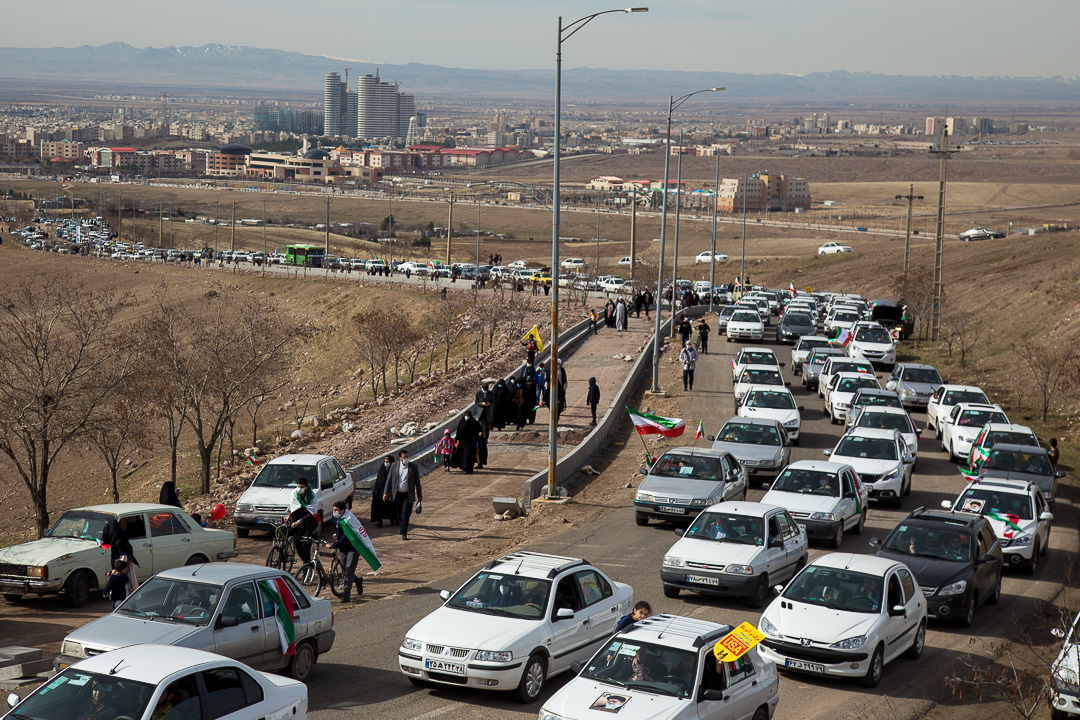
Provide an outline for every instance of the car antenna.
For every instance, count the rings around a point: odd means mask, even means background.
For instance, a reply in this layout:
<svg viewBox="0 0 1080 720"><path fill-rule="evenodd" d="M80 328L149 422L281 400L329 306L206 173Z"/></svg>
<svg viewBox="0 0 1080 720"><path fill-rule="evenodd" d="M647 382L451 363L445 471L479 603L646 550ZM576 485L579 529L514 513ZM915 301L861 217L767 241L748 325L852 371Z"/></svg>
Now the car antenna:
<svg viewBox="0 0 1080 720"><path fill-rule="evenodd" d="M657 636L657 639L661 639L666 631L675 620L677 616L671 614L667 623Z"/></svg>
<svg viewBox="0 0 1080 720"><path fill-rule="evenodd" d="M110 676L115 674L120 666L124 661L123 659L120 659L116 665L108 672Z"/></svg>
<svg viewBox="0 0 1080 720"><path fill-rule="evenodd" d="M520 574L520 570L523 564L524 557L519 558L519 564L516 569L514 574L518 575Z"/></svg>
<svg viewBox="0 0 1080 720"><path fill-rule="evenodd" d="M201 569L201 568L205 566L205 563L200 563L192 573L191 577L194 577Z"/></svg>

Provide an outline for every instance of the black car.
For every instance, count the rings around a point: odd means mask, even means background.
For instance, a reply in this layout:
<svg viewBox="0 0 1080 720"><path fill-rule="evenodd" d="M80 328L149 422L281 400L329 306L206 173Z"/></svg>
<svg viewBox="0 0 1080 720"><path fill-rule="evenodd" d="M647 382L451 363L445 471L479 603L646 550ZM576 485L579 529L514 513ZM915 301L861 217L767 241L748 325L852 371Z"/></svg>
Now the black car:
<svg viewBox="0 0 1080 720"><path fill-rule="evenodd" d="M779 321L776 328L776 338L778 342L794 344L802 335L813 335L816 331L816 321L807 313L792 311L784 314Z"/></svg>
<svg viewBox="0 0 1080 720"><path fill-rule="evenodd" d="M918 508L897 526L882 543L878 538L871 539L871 545L878 548L877 555L905 563L915 576L926 599L929 613L941 619L955 620L962 627L971 627L976 610L983 603L996 604L1001 597L1001 581L1004 563L1000 544L986 517L970 513Z"/></svg>
<svg viewBox="0 0 1080 720"><path fill-rule="evenodd" d="M987 457L981 464L979 468L980 477L1014 480L1033 483L1042 491L1044 499L1053 510L1055 504L1057 485L1057 480L1065 476L1065 471L1056 470L1049 458L1048 451L1040 447L1005 443L997 443L991 448Z"/></svg>

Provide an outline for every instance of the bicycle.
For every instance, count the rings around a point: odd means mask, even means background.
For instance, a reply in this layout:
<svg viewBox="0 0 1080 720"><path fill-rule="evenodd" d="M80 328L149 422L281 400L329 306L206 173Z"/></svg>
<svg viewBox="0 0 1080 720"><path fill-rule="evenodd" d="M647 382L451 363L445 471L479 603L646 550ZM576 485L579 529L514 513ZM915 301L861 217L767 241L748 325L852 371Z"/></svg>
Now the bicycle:
<svg viewBox="0 0 1080 720"><path fill-rule="evenodd" d="M318 597L324 585L328 585L333 595L340 598L345 588L343 570L337 550L326 552L319 547L330 544L313 538L313 560L303 564L293 575L296 580L311 596ZM324 569L321 557L332 557L329 572Z"/></svg>
<svg viewBox="0 0 1080 720"><path fill-rule="evenodd" d="M274 536L273 543L268 551L265 563L266 566L282 570L291 573L296 560L296 541L288 522L284 522L274 525Z"/></svg>

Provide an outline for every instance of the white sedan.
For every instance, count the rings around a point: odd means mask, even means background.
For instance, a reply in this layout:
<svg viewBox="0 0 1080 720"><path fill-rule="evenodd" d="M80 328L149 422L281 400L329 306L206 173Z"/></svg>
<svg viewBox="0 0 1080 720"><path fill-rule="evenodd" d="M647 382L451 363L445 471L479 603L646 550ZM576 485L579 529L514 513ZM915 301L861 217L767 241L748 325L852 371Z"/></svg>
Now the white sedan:
<svg viewBox="0 0 1080 720"><path fill-rule="evenodd" d="M723 262L728 260L730 256L718 252L714 253L710 251L706 251L699 254L695 257L695 264L708 263L715 260L717 262Z"/></svg>
<svg viewBox="0 0 1080 720"><path fill-rule="evenodd" d="M975 403L961 403L952 407L944 421L939 417L942 449L948 453L953 462L962 462L969 458L973 444L985 425L992 423L1008 424L1009 420L1000 406Z"/></svg>
<svg viewBox="0 0 1080 720"><path fill-rule="evenodd" d="M886 558L844 553L833 553L821 556L805 567L769 606L760 619L759 628L765 637L760 646L762 656L774 662L781 669L817 675L858 679L864 687L873 688L879 684L886 664L902 655L917 660L924 650L927 619L927 603L910 570L902 563Z"/></svg>
<svg viewBox="0 0 1080 720"><path fill-rule="evenodd" d="M783 425L793 445L798 445L801 428L801 407L797 405L792 392L787 387L765 386L751 386L746 392L741 403L738 404L737 416L763 418L775 420Z"/></svg>
<svg viewBox="0 0 1080 720"><path fill-rule="evenodd" d="M764 325L759 314L748 309L739 309L729 319L725 331L728 343L734 340L745 340L762 341L764 334Z"/></svg>
<svg viewBox="0 0 1080 720"><path fill-rule="evenodd" d="M206 651L159 645L136 645L93 656L68 667L20 702L17 696L8 696L13 708L5 717L17 720L76 717L125 718L132 720L149 720L153 717L184 718L204 717L202 708L212 708L212 716L232 720L305 720L309 696L302 682L256 671L239 662Z"/></svg>
<svg viewBox="0 0 1080 720"><path fill-rule="evenodd" d="M853 247L837 242L827 242L818 248L818 255L849 253L853 253Z"/></svg>
<svg viewBox="0 0 1080 720"><path fill-rule="evenodd" d="M980 387L975 386L953 385L946 384L939 387L932 395L927 405L927 427L935 429L937 438L941 439L942 426L947 419L953 406L963 403L971 403L990 404L989 399Z"/></svg>

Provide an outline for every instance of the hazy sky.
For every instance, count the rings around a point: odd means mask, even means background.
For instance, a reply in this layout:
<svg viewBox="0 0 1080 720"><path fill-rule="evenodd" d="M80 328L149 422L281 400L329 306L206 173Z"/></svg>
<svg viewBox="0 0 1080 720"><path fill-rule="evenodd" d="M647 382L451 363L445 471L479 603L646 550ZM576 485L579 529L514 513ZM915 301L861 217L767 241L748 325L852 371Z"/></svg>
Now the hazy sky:
<svg viewBox="0 0 1080 720"><path fill-rule="evenodd" d="M634 0L651 7L648 14L602 16L564 45L564 67L703 69L741 73L795 73L842 70L914 75L960 75L1067 76L1080 74L1080 45L1074 38L1080 23L1079 0L904 0L896 3L877 0L775 0L751 3L714 0ZM217 43L261 47L395 64L414 62L466 68L545 68L553 66L557 18L561 12L566 21L616 6L594 1L448 0L203 0L140 0L50 0L46 3L13 3L3 11L6 26L48 30L6 34L0 44L31 47L97 45L119 40L139 47Z"/></svg>

